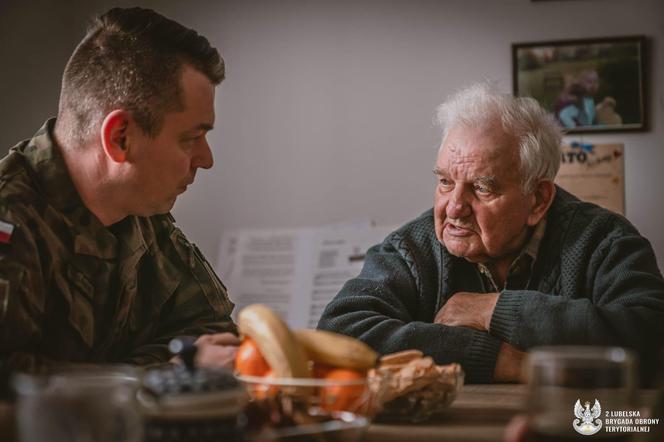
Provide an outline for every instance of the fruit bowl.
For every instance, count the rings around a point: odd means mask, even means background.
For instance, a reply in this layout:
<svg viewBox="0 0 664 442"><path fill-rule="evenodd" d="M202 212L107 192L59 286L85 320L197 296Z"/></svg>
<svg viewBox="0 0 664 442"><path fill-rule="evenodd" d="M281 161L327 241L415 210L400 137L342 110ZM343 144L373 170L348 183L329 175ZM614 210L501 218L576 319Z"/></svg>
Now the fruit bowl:
<svg viewBox="0 0 664 442"><path fill-rule="evenodd" d="M386 378L333 379L329 378L272 378L237 375L238 379L245 387L251 399L245 410L246 421L245 436L249 441L356 441L362 437L373 417L380 409L386 385Z"/></svg>

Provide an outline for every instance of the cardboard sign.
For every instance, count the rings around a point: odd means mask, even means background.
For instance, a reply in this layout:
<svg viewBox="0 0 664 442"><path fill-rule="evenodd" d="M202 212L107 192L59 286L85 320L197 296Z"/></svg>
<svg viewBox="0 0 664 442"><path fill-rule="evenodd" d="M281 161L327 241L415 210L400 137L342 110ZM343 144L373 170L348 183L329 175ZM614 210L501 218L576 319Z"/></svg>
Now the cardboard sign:
<svg viewBox="0 0 664 442"><path fill-rule="evenodd" d="M625 215L624 164L624 146L620 144L600 144L596 145L580 143L574 143L562 146L562 159L560 169L555 183L582 200L594 203L617 213Z"/></svg>

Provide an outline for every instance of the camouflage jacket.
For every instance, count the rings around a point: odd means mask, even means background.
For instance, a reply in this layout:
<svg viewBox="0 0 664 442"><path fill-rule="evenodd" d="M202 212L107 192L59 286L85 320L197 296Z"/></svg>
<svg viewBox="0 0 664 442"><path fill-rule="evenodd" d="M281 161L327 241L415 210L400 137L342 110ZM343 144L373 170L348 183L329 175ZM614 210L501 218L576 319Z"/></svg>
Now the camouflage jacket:
<svg viewBox="0 0 664 442"><path fill-rule="evenodd" d="M99 363L118 362L144 365L168 360L167 342L173 337L180 335L197 336L201 334L237 330L230 317L233 306L224 287L196 246L188 242L169 214L144 217L131 216L107 228L84 206L68 174L62 157L52 138L53 120L49 120L34 137L15 146L0 163L0 222L4 227L4 237L0 244L0 375L16 369L34 371L65 363Z"/></svg>

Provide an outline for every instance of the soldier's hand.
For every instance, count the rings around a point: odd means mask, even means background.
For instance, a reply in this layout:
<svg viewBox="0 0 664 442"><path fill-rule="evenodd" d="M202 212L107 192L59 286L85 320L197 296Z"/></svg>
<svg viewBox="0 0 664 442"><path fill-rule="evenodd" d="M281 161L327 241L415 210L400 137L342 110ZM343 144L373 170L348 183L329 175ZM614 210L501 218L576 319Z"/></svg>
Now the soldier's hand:
<svg viewBox="0 0 664 442"><path fill-rule="evenodd" d="M241 342L237 336L231 333L219 333L215 334L208 334L200 336L195 343L198 348L195 362L198 367L220 367L233 368L237 348Z"/></svg>

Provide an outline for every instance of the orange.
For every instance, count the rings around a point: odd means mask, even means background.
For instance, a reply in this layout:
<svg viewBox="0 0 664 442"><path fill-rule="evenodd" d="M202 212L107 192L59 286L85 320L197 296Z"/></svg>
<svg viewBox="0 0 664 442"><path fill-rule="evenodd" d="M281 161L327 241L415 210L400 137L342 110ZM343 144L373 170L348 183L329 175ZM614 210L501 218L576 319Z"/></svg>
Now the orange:
<svg viewBox="0 0 664 442"><path fill-rule="evenodd" d="M361 384L357 385L329 385L320 388L320 397L321 407L328 411L354 411L358 410L364 401L364 395L367 388L366 384ZM366 380L366 373L355 370L339 368L331 368L323 378L331 382L343 381Z"/></svg>
<svg viewBox="0 0 664 442"><path fill-rule="evenodd" d="M328 365L316 362L313 362L312 367L312 371L313 377L318 378L324 378L331 372L329 371L335 370L335 367Z"/></svg>
<svg viewBox="0 0 664 442"><path fill-rule="evenodd" d="M264 376L270 369L269 364L265 361L256 344L252 339L245 337L237 352L235 362L235 369L240 375L251 376Z"/></svg>
<svg viewBox="0 0 664 442"><path fill-rule="evenodd" d="M259 383L252 385L251 389L253 398L258 399L264 399L274 397L276 396L279 390L278 386L270 385L269 382L276 377L275 376L272 370L268 370L263 376L266 382L263 384Z"/></svg>

